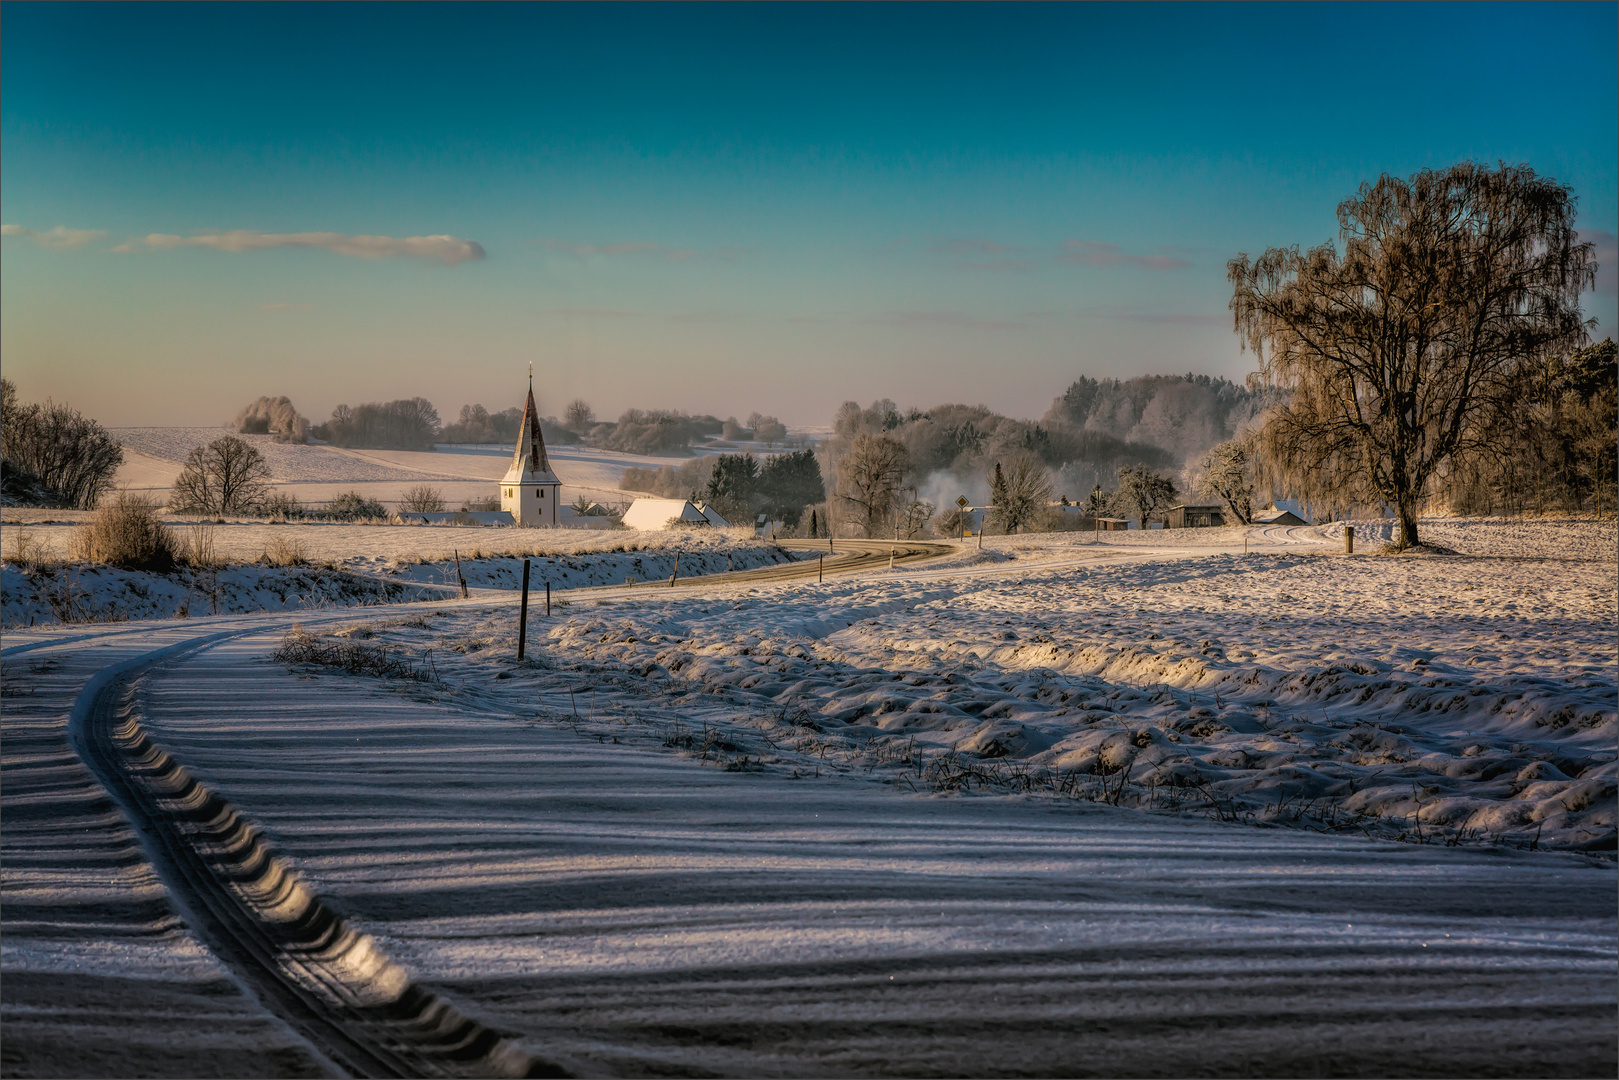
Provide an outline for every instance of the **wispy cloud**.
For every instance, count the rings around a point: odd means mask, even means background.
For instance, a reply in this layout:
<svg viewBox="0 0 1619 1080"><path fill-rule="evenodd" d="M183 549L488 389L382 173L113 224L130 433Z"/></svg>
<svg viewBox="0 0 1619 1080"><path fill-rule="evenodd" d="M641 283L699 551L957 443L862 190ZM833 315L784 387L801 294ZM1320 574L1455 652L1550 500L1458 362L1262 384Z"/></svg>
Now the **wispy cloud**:
<svg viewBox="0 0 1619 1080"><path fill-rule="evenodd" d="M1591 242L1595 248L1595 258L1599 265L1594 290L1599 294L1610 295L1619 294L1619 247L1619 238L1612 232L1599 229L1579 230L1579 240Z"/></svg>
<svg viewBox="0 0 1619 1080"><path fill-rule="evenodd" d="M1064 242L1058 260L1067 263L1107 268L1122 266L1158 271L1167 271L1187 268L1193 265L1187 260L1166 254L1141 255L1127 253L1116 245L1097 241L1070 240Z"/></svg>
<svg viewBox="0 0 1619 1080"><path fill-rule="evenodd" d="M0 235L27 239L41 247L58 250L74 250L107 237L106 230L84 229L74 229L58 226L46 231L40 231L14 224L0 225Z"/></svg>
<svg viewBox="0 0 1619 1080"><path fill-rule="evenodd" d="M447 235L401 237L354 235L326 232L275 234L244 230L202 232L188 236L153 234L131 240L111 250L122 252L197 247L235 253L281 248L316 249L354 258L412 258L429 260L452 266L485 258L487 253L479 243Z"/></svg>

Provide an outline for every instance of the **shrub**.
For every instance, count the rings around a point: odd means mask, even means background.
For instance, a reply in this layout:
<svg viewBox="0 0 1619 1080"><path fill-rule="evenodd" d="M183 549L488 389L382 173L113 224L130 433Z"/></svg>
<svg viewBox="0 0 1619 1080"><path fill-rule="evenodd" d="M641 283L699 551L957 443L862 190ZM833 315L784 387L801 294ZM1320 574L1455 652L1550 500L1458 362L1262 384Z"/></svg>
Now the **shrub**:
<svg viewBox="0 0 1619 1080"><path fill-rule="evenodd" d="M271 518L284 520L302 518L305 514L302 504L296 497L288 493L276 492L269 495L265 500L262 507L263 512Z"/></svg>
<svg viewBox="0 0 1619 1080"><path fill-rule="evenodd" d="M469 500L462 508L462 512L492 512L501 510L499 495Z"/></svg>
<svg viewBox="0 0 1619 1080"><path fill-rule="evenodd" d="M445 507L445 501L442 494L438 489L424 484L413 487L406 491L400 504L401 510L414 513L433 513L442 512Z"/></svg>
<svg viewBox="0 0 1619 1080"><path fill-rule="evenodd" d="M75 530L72 547L74 556L85 561L99 562L124 569L164 572L171 570L181 558L181 547L173 533L158 520L156 503L144 497L119 492L102 506L91 520Z"/></svg>
<svg viewBox="0 0 1619 1080"><path fill-rule="evenodd" d="M352 491L341 494L326 505L325 512L328 516L351 520L370 518L385 518L390 516L388 510L380 501L365 496L357 491Z"/></svg>
<svg viewBox="0 0 1619 1080"><path fill-rule="evenodd" d="M308 565L307 549L299 539L282 535L276 535L270 539L260 559L264 564L277 567L295 567Z"/></svg>

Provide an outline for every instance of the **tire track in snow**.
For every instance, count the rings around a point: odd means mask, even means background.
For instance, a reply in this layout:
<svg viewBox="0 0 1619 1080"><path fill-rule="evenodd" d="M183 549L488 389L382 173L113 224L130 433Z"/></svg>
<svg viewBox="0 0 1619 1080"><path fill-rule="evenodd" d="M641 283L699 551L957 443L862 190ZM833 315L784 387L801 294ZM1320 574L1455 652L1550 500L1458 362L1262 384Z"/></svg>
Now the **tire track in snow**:
<svg viewBox="0 0 1619 1080"><path fill-rule="evenodd" d="M437 995L415 986L405 971L313 894L266 845L257 828L217 795L201 785L146 735L136 701L140 679L155 666L173 663L251 631L238 628L194 638L104 669L81 691L70 720L70 737L82 760L136 824L148 854L193 931L245 982L264 1006L294 1028L343 1071L355 1076L567 1076L556 1064L535 1060Z"/></svg>

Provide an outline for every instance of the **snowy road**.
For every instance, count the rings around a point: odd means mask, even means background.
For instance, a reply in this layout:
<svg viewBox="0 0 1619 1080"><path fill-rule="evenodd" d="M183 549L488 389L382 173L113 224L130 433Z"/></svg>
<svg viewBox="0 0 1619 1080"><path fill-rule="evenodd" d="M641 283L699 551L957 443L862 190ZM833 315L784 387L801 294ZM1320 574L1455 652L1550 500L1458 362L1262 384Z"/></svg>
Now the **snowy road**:
<svg viewBox="0 0 1619 1080"><path fill-rule="evenodd" d="M259 615L8 635L4 653L3 860L3 1070L10 1075L488 1072L490 1061L457 1062L450 1030L487 1055L498 1031L510 1052L589 1074L1414 1074L1612 1075L1616 1062L1614 869L1575 855L1399 845L1035 800L918 798L861 778L725 772L664 751L581 738L470 684L442 693L352 676L294 671L265 660L293 616ZM358 937L261 934L277 909L253 884L276 878L213 802L160 787L172 778L128 727L131 720L270 841L332 916L380 946L375 959L353 964ZM398 994L401 976L385 957L481 1027L409 1023L432 1010L373 1010ZM910 580L1024 572L1005 564L903 571ZM307 626L399 618L398 608L300 617ZM315 964L301 996L264 973Z"/></svg>

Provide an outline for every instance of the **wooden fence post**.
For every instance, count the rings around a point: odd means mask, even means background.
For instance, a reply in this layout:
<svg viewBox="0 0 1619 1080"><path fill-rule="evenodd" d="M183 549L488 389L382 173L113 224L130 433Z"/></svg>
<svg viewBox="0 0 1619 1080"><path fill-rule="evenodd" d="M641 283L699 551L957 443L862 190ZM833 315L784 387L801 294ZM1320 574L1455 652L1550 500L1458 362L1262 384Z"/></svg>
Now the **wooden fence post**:
<svg viewBox="0 0 1619 1080"><path fill-rule="evenodd" d="M548 619L551 614L551 584L548 580L545 586L546 603L545 614Z"/></svg>
<svg viewBox="0 0 1619 1080"><path fill-rule="evenodd" d="M520 661L524 659L526 643L526 624L529 594L530 576L530 559L524 558L523 565L519 628L517 651L517 659Z"/></svg>
<svg viewBox="0 0 1619 1080"><path fill-rule="evenodd" d="M454 551L457 574L461 595L463 599L468 598L468 590L461 567L459 559L458 550Z"/></svg>

